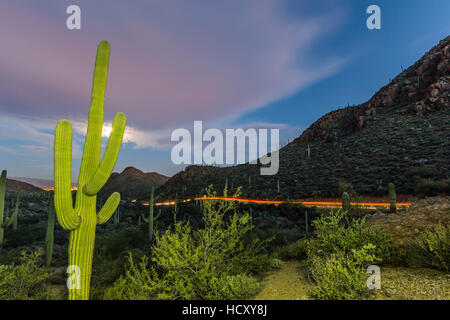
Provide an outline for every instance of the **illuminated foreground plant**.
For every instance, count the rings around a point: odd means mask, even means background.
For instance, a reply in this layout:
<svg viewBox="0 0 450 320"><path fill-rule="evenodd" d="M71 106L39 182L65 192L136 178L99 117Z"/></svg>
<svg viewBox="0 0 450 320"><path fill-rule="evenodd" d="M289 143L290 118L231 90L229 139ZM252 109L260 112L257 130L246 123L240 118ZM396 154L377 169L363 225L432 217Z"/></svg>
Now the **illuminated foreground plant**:
<svg viewBox="0 0 450 320"><path fill-rule="evenodd" d="M70 122L62 119L56 126L54 144L54 169L55 209L59 223L65 229L70 231L69 256L69 267L68 272L72 273L68 281L69 300L89 299L89 293L96 225L105 223L115 211L120 201L120 194L116 192L109 197L97 215L96 208L97 194L108 179L115 165L121 144L126 124L126 116L119 112L114 118L110 137L102 161L100 162L101 141L103 122L103 110L110 52L109 42L101 41L98 47L94 71L90 110L83 154L78 181L78 188L75 209L72 204L71 181L71 164L72 130Z"/></svg>

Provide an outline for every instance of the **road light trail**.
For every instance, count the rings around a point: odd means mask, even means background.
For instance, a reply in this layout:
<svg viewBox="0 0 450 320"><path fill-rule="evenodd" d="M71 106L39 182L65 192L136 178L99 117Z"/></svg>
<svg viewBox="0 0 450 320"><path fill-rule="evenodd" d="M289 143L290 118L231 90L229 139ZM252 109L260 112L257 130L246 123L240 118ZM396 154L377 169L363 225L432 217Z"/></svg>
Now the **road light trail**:
<svg viewBox="0 0 450 320"><path fill-rule="evenodd" d="M194 201L218 200L227 201L235 201L245 203L268 204L278 205L284 203L297 204L301 204L305 206L317 206L334 207L338 207L342 206L342 202L320 201L283 200L265 200L244 198L226 197L205 197L199 197L192 199L186 199L177 201L177 203L184 203ZM384 207L389 207L391 203L387 202L351 202L351 206L356 206L369 208ZM173 200L169 201L155 203L156 206L168 206L175 205L176 201ZM397 203L396 206L399 207L408 207L412 204L409 201L404 203ZM144 202L143 205L148 206L149 204L148 202Z"/></svg>

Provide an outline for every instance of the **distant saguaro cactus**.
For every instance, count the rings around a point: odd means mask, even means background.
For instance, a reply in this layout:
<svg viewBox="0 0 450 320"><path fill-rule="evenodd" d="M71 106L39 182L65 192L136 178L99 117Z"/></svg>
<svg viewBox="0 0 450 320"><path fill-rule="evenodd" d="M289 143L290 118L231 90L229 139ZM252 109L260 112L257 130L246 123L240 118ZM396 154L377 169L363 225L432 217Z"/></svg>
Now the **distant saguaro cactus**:
<svg viewBox="0 0 450 320"><path fill-rule="evenodd" d="M4 229L12 225L17 218L18 212L18 208L19 198L17 199L15 212L8 218L4 215L5 200L6 188L6 183L7 171L3 170L1 175L0 182L0 252L5 242L4 237Z"/></svg>
<svg viewBox="0 0 450 320"><path fill-rule="evenodd" d="M18 221L19 215L18 217L19 212L20 196L21 196L20 192L18 192L16 201L14 214L16 217L13 222L12 226L13 230L17 230L18 228Z"/></svg>
<svg viewBox="0 0 450 320"><path fill-rule="evenodd" d="M350 202L350 198L348 193L347 192L343 192L342 197L342 208L345 212L349 212L351 207Z"/></svg>
<svg viewBox="0 0 450 320"><path fill-rule="evenodd" d="M148 223L149 237L150 242L151 242L153 238L154 228L154 221L156 221L159 217L161 213L161 211L160 209L156 217L154 217L154 186L152 186L150 198L150 202L149 207L150 207L149 211L149 215L148 219L143 216L142 217L144 221L144 222Z"/></svg>
<svg viewBox="0 0 450 320"><path fill-rule="evenodd" d="M96 225L106 223L116 209L120 201L120 194L116 192L111 195L97 214L96 209L97 194L108 179L115 165L121 145L127 119L123 113L118 113L114 118L109 140L102 161L100 162L101 143L103 122L103 107L104 103L110 52L110 44L103 40L98 46L94 72L88 124L78 182L75 209L72 203L71 180L72 126L68 120L61 120L56 126L54 142L54 186L55 192L54 201L57 218L60 225L65 229L70 231L69 256L69 266L68 271L73 273L68 280L73 283L68 283L70 300L85 300L89 298L90 284Z"/></svg>
<svg viewBox="0 0 450 320"><path fill-rule="evenodd" d="M54 234L55 216L55 212L53 200L51 199L49 204L48 217L46 235L46 240L45 238L46 246L46 267L50 267L52 259L54 243Z"/></svg>
<svg viewBox="0 0 450 320"><path fill-rule="evenodd" d="M396 195L395 186L393 183L389 183L388 186L389 197L390 203L390 212L395 213L396 211Z"/></svg>

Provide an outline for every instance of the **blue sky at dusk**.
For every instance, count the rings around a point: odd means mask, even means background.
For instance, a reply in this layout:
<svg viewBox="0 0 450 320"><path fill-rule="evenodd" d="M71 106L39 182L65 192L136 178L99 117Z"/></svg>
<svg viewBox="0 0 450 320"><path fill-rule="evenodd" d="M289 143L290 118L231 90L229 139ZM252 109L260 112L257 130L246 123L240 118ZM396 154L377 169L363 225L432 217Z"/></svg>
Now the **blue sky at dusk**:
<svg viewBox="0 0 450 320"><path fill-rule="evenodd" d="M298 137L303 130L324 114L340 107L365 102L379 89L450 33L450 0L420 1L416 0L390 1L267 0L241 1L120 1L0 0L0 169L7 169L9 177L53 178L53 131L58 120L65 118L71 121L74 129L72 170L73 178L77 177L84 141L96 47L100 40L108 40L111 45L111 58L105 106L105 144L110 123L115 113L121 111L128 116L128 126L115 171L121 171L128 166L134 166L146 172L155 171L171 176L185 167L172 164L170 157L172 131L177 128L192 129L194 120L203 120L207 127L223 128L279 128L281 142ZM81 7L81 30L67 30L66 25L66 7L75 3ZM368 30L366 26L366 8L373 3L381 7L381 30Z"/></svg>

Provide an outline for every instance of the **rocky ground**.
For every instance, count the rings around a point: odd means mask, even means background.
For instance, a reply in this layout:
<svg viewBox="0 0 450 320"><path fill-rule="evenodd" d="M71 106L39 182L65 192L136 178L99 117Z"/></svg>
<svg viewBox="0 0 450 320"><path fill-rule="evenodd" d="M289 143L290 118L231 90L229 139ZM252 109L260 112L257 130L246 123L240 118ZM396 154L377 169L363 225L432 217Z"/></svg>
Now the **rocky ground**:
<svg viewBox="0 0 450 320"><path fill-rule="evenodd" d="M381 215L379 214L368 217L367 222L368 225L376 224L381 226L386 229L389 234L396 245L403 245L415 240L425 232L431 230L432 228L440 223L444 226L450 226L450 196L443 196L441 197L431 197L420 200L414 203L405 211L400 211L396 214Z"/></svg>
<svg viewBox="0 0 450 320"><path fill-rule="evenodd" d="M374 289L367 299L372 300L446 300L450 299L450 274L427 268L409 268L381 266L381 288L378 290ZM308 300L313 299L311 292L314 286L307 276L302 263L294 261L284 261L280 269L272 272L262 281L262 290L252 300Z"/></svg>

